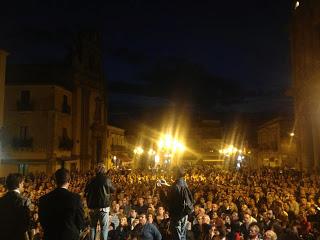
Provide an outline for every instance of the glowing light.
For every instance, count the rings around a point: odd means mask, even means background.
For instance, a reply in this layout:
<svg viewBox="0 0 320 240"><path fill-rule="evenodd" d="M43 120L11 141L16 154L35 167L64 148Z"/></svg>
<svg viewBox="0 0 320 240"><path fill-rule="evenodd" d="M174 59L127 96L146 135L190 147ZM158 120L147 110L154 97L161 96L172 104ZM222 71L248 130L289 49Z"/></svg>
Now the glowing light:
<svg viewBox="0 0 320 240"><path fill-rule="evenodd" d="M158 146L161 150L164 146L164 143L163 139L160 139L158 143Z"/></svg>
<svg viewBox="0 0 320 240"><path fill-rule="evenodd" d="M142 147L139 146L134 149L134 154L136 154L141 155L144 151Z"/></svg>
<svg viewBox="0 0 320 240"><path fill-rule="evenodd" d="M156 154L155 150L151 149L148 151L149 156L150 155L151 157L151 155L155 155Z"/></svg>
<svg viewBox="0 0 320 240"><path fill-rule="evenodd" d="M159 155L155 155L155 163L157 163L157 165L160 161L160 156Z"/></svg>
<svg viewBox="0 0 320 240"><path fill-rule="evenodd" d="M292 131L289 135L292 137L296 136L295 135L294 131L293 133Z"/></svg>
<svg viewBox="0 0 320 240"><path fill-rule="evenodd" d="M166 135L164 140L165 144L166 149L167 148L171 148L170 147L172 143L172 139L170 135Z"/></svg>
<svg viewBox="0 0 320 240"><path fill-rule="evenodd" d="M163 151L181 152L185 151L185 147L179 140L172 137L171 135L167 134L163 136L162 136L158 142L158 148Z"/></svg>
<svg viewBox="0 0 320 240"><path fill-rule="evenodd" d="M296 1L295 5L295 9L296 9L300 6L300 2L298 1Z"/></svg>
<svg viewBox="0 0 320 240"><path fill-rule="evenodd" d="M232 145L228 145L224 148L219 150L219 153L224 155L228 157L229 156L234 155L238 153L242 156L242 153L245 153L245 148L244 150L240 149L237 148Z"/></svg>

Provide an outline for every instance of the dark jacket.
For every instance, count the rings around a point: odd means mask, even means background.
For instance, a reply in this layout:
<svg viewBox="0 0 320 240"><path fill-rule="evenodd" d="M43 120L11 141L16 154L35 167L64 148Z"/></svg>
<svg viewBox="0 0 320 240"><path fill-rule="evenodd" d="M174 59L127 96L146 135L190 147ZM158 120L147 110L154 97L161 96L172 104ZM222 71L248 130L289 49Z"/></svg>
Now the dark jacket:
<svg viewBox="0 0 320 240"><path fill-rule="evenodd" d="M159 231L155 225L150 223L146 223L145 225L141 225L141 223L139 223L134 229L132 232L132 237L137 237L138 239L145 240L161 240L162 238L162 237Z"/></svg>
<svg viewBox="0 0 320 240"><path fill-rule="evenodd" d="M44 240L78 240L80 235L80 230L84 228L84 215L82 203L79 195L71 192L66 189L62 188L57 188L49 193L41 197L39 201L39 219L41 224L44 231Z"/></svg>
<svg viewBox="0 0 320 240"><path fill-rule="evenodd" d="M85 195L87 200L87 204L89 209L95 209L109 207L111 203L110 194L116 191L112 184L110 179L108 178L103 174L97 174L87 185L85 189Z"/></svg>
<svg viewBox="0 0 320 240"><path fill-rule="evenodd" d="M27 230L29 230L30 222L30 213L29 206L30 202L28 199L24 198L17 192L13 191L10 191L0 198L0 239L12 240L16 240L25 239L25 235Z"/></svg>
<svg viewBox="0 0 320 240"><path fill-rule="evenodd" d="M170 216L170 218L176 219L180 219L187 215L183 213L184 211L183 203L185 199L184 193L183 189L185 188L188 189L187 183L185 182L184 178L178 178L172 186L170 186L166 195L162 192L160 192L160 196L161 200L168 208ZM190 200L193 201L193 199Z"/></svg>

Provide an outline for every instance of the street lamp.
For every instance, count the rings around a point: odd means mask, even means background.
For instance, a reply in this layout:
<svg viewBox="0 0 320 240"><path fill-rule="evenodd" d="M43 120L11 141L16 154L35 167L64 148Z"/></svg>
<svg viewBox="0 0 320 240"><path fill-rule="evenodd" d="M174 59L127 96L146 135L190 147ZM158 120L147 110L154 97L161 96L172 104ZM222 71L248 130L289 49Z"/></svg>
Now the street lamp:
<svg viewBox="0 0 320 240"><path fill-rule="evenodd" d="M170 134L166 134L161 136L158 142L158 149L159 155L160 153L163 158L163 163L165 164L169 164L171 161L172 157L175 157L173 156L181 154L185 151L185 147L183 143L176 138L172 137ZM159 162L160 160L160 155L159 157Z"/></svg>
<svg viewBox="0 0 320 240"><path fill-rule="evenodd" d="M144 151L142 147L138 146L139 147L135 147L134 152L133 150L134 154L141 155Z"/></svg>

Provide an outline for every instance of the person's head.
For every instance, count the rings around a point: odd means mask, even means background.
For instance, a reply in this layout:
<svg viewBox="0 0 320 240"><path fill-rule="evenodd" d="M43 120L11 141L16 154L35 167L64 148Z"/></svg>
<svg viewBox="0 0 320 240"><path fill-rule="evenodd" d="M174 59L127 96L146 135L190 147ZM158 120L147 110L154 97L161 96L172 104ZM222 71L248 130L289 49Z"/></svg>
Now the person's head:
<svg viewBox="0 0 320 240"><path fill-rule="evenodd" d="M120 209L120 206L117 202L113 207L113 211L116 213L118 213Z"/></svg>
<svg viewBox="0 0 320 240"><path fill-rule="evenodd" d="M139 217L139 222L143 225L145 225L147 223L147 219L146 214L141 214Z"/></svg>
<svg viewBox="0 0 320 240"><path fill-rule="evenodd" d="M233 212L231 216L231 220L234 221L238 221L239 219L239 217L238 212Z"/></svg>
<svg viewBox="0 0 320 240"><path fill-rule="evenodd" d="M198 215L197 217L197 221L200 226L203 222L203 216Z"/></svg>
<svg viewBox="0 0 320 240"><path fill-rule="evenodd" d="M241 207L242 212L245 212L248 208L249 207L245 204L244 203Z"/></svg>
<svg viewBox="0 0 320 240"><path fill-rule="evenodd" d="M148 204L152 204L153 203L153 199L151 195L149 195L146 197L147 203Z"/></svg>
<svg viewBox="0 0 320 240"><path fill-rule="evenodd" d="M250 214L246 213L245 213L243 217L243 221L245 224L249 224L251 222L251 218Z"/></svg>
<svg viewBox="0 0 320 240"><path fill-rule="evenodd" d="M274 231L270 230L269 230L265 232L264 236L264 240L277 240L277 235Z"/></svg>
<svg viewBox="0 0 320 240"><path fill-rule="evenodd" d="M197 203L195 206L194 204L194 213L197 215L199 212L200 207Z"/></svg>
<svg viewBox="0 0 320 240"><path fill-rule="evenodd" d="M182 167L174 166L172 170L174 178L177 179L178 179L185 176L185 171Z"/></svg>
<svg viewBox="0 0 320 240"><path fill-rule="evenodd" d="M153 223L154 216L152 215L154 214L148 213L147 217L147 221L150 223Z"/></svg>
<svg viewBox="0 0 320 240"><path fill-rule="evenodd" d="M138 205L143 206L144 204L144 198L143 197L139 197L138 200Z"/></svg>
<svg viewBox="0 0 320 240"><path fill-rule="evenodd" d="M130 211L130 215L132 218L136 218L137 216L137 214L136 209L131 209Z"/></svg>
<svg viewBox="0 0 320 240"><path fill-rule="evenodd" d="M165 211L164 207L163 206L159 206L157 211L159 215L162 215L160 216L164 215Z"/></svg>
<svg viewBox="0 0 320 240"><path fill-rule="evenodd" d="M60 168L62 169L58 169L55 173L55 180L58 187L68 187L70 182L70 174L68 170L64 168Z"/></svg>
<svg viewBox="0 0 320 240"><path fill-rule="evenodd" d="M98 164L96 170L96 174L106 174L107 171L105 165L103 164Z"/></svg>
<svg viewBox="0 0 320 240"><path fill-rule="evenodd" d="M203 208L199 208L198 215L199 215L203 216L205 213L205 209Z"/></svg>
<svg viewBox="0 0 320 240"><path fill-rule="evenodd" d="M252 223L251 225L250 223L249 229L249 233L250 239L254 239L255 238L259 235L260 231L260 229L258 225L256 224L258 223Z"/></svg>
<svg viewBox="0 0 320 240"><path fill-rule="evenodd" d="M231 224L231 219L230 215L226 215L224 220L225 222L226 223Z"/></svg>
<svg viewBox="0 0 320 240"><path fill-rule="evenodd" d="M209 216L205 214L202 219L203 223L206 224L210 224L210 217Z"/></svg>
<svg viewBox="0 0 320 240"><path fill-rule="evenodd" d="M213 204L212 205L212 210L213 212L217 212L219 208L219 206L215 203Z"/></svg>
<svg viewBox="0 0 320 240"><path fill-rule="evenodd" d="M127 226L128 224L126 216L125 217L124 215L120 217L120 225L123 226Z"/></svg>
<svg viewBox="0 0 320 240"><path fill-rule="evenodd" d="M24 180L22 174L18 173L12 173L8 175L6 179L6 186L9 191L15 190L17 189L21 191L23 190L23 186Z"/></svg>
<svg viewBox="0 0 320 240"><path fill-rule="evenodd" d="M274 217L273 210L271 209L270 208L267 212L267 216L269 220L272 220Z"/></svg>

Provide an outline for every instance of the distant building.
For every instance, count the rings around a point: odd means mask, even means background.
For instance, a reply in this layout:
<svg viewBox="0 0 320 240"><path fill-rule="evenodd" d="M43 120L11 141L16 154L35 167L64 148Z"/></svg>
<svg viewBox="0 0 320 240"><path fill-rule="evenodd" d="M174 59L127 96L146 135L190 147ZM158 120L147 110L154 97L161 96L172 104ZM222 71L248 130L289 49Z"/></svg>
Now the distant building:
<svg viewBox="0 0 320 240"><path fill-rule="evenodd" d="M295 117L296 123L295 132L297 140L297 145L298 157L300 168L309 171L320 170L320 107L319 103L320 81L320 1L312 0L301 0L293 2L292 35L291 39L292 61L293 85L292 93L295 100Z"/></svg>
<svg viewBox="0 0 320 240"><path fill-rule="evenodd" d="M59 86L51 85L6 85L6 93L4 130L3 157L1 169L6 172L19 171L23 173L34 172L46 172L51 167L57 167L64 166L74 170L80 167L78 159L72 156L72 151L75 144L73 140L72 135L72 117L71 113L72 96L71 92Z"/></svg>
<svg viewBox="0 0 320 240"><path fill-rule="evenodd" d="M114 126L108 125L107 129L108 129L107 133L108 133L107 141L108 151L108 165L110 162L115 166L126 165L130 165L131 163L131 159L129 158L129 154L125 134L125 130Z"/></svg>
<svg viewBox="0 0 320 240"><path fill-rule="evenodd" d="M84 171L94 168L96 164L107 160L107 145L106 141L107 121L105 86L105 81L102 68L102 60L99 34L93 33L81 33L76 36L73 50L68 63L57 65L44 64L36 65L13 65L8 67L6 94L4 127L3 131L6 142L3 149L4 157L1 168L9 171L18 170L24 173L35 171L45 171L50 173L63 166L71 169Z"/></svg>
<svg viewBox="0 0 320 240"><path fill-rule="evenodd" d="M186 144L190 150L189 152L185 153L185 158L192 161L200 161L209 162L217 164L223 164L223 160L219 151L223 146L223 129L220 121L216 120L203 120L195 124L194 124L190 131L188 139Z"/></svg>
<svg viewBox="0 0 320 240"><path fill-rule="evenodd" d="M296 137L292 131L293 127L293 120L284 118L276 118L272 120L265 123L258 128L258 146L256 156L258 158L255 164L261 167L263 166L276 167L297 167L296 142Z"/></svg>

